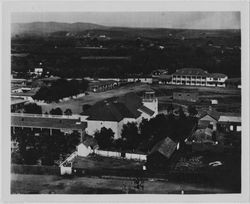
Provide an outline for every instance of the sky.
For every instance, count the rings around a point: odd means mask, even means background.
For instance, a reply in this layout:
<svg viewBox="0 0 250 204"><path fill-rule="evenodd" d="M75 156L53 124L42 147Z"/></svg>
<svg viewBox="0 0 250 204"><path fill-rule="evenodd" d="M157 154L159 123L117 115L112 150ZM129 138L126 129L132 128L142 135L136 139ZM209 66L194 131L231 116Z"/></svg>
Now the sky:
<svg viewBox="0 0 250 204"><path fill-rule="evenodd" d="M222 12L28 12L12 13L12 22L15 23L40 22L50 22L48 21L59 22L73 23L77 22L94 23L107 26L132 27L141 27L164 28L172 28L195 29L240 29L240 12L232 12L224 11Z"/></svg>

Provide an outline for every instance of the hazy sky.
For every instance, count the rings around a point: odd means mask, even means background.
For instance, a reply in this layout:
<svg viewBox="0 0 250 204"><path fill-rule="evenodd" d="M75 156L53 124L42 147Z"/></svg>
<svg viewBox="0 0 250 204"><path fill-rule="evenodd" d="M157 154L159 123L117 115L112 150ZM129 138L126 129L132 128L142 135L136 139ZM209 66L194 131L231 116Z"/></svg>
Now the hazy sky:
<svg viewBox="0 0 250 204"><path fill-rule="evenodd" d="M79 22L84 22L93 23L110 26L135 27L150 27L173 28L208 29L240 29L240 12L80 12L48 12L44 13L32 12L34 13L28 12L30 13L12 13L12 22L30 22L41 21L45 22L47 21L66 22L70 23Z"/></svg>

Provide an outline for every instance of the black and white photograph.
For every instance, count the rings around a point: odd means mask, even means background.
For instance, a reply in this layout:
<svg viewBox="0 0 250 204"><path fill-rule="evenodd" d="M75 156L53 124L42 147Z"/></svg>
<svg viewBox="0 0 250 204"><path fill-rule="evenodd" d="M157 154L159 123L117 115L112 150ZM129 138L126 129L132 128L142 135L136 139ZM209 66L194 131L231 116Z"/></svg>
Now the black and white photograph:
<svg viewBox="0 0 250 204"><path fill-rule="evenodd" d="M143 194L174 196L193 195L241 195L249 191L244 187L249 187L249 101L249 55L249 41L245 41L249 30L249 20L245 22L250 10L237 8L226 10L217 6L199 9L193 1L194 10L180 9L170 9L159 1L160 10L148 8L142 10L86 9L67 7L51 9L47 1L47 7L30 7L30 9L9 9L8 24L9 42L2 42L9 45L8 61L5 73L10 82L1 88L6 92L10 104L2 110L9 115L9 126L2 124L7 131L4 135L10 143L2 143L9 155L9 189L10 196L34 194L52 196L48 194L71 195L121 195L125 196ZM241 1L240 8L248 1ZM230 9L230 2L224 2ZM136 8L144 3L140 1Z"/></svg>

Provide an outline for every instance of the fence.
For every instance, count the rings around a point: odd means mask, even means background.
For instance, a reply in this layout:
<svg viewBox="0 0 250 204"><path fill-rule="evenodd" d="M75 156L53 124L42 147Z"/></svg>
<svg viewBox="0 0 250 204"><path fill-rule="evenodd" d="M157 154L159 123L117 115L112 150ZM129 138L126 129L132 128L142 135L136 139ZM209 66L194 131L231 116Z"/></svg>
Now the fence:
<svg viewBox="0 0 250 204"><path fill-rule="evenodd" d="M100 155L106 157L113 157L120 158L121 157L121 153L119 152L109 151L99 150L95 150L94 152L95 154Z"/></svg>
<svg viewBox="0 0 250 204"><path fill-rule="evenodd" d="M132 160L146 161L147 159L147 155L132 153L124 153L124 154L123 156L121 152L108 151L102 150L95 150L94 153L101 156L108 157L122 158Z"/></svg>

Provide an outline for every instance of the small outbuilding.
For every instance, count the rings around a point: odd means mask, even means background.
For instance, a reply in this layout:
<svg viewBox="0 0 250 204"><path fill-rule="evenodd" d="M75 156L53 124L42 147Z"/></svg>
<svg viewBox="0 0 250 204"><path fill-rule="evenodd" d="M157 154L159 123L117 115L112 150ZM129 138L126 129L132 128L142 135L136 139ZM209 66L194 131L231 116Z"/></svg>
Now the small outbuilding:
<svg viewBox="0 0 250 204"><path fill-rule="evenodd" d="M147 157L147 165L148 169L166 169L168 168L171 161L172 156L177 149L178 143L174 142L171 138L167 137L159 142L153 147L151 151Z"/></svg>

